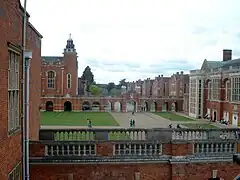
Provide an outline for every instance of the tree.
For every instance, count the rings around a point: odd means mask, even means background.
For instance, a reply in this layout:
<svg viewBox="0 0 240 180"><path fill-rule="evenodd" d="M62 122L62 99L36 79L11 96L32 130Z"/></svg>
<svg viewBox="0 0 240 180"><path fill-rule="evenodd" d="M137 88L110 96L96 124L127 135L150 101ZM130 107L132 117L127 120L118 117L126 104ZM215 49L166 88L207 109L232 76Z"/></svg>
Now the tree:
<svg viewBox="0 0 240 180"><path fill-rule="evenodd" d="M127 87L127 83L125 78L119 81L119 86L118 84L117 89L121 89L122 85L123 86Z"/></svg>
<svg viewBox="0 0 240 180"><path fill-rule="evenodd" d="M89 87L89 91L90 91L92 95L97 96L99 96L101 94L101 90L98 86L94 85L90 85Z"/></svg>
<svg viewBox="0 0 240 180"><path fill-rule="evenodd" d="M108 93L110 93L112 89L116 88L115 87L115 83L114 82L110 82L110 84L109 82L106 88L108 91Z"/></svg>
<svg viewBox="0 0 240 180"><path fill-rule="evenodd" d="M84 70L81 78L83 78L81 79L87 81L87 84L88 86L94 83L94 76L92 72L91 73L91 69L88 65Z"/></svg>

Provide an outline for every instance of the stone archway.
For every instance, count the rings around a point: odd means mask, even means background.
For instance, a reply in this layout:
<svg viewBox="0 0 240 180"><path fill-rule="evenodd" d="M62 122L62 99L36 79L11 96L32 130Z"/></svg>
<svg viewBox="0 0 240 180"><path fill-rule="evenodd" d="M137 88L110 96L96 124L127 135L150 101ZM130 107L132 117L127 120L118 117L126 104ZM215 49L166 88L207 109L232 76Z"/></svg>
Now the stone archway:
<svg viewBox="0 0 240 180"><path fill-rule="evenodd" d="M171 106L171 111L176 112L178 111L178 105L176 101L172 103Z"/></svg>
<svg viewBox="0 0 240 180"><path fill-rule="evenodd" d="M141 106L141 110L142 112L146 112L149 111L149 106L147 102L145 101L144 101Z"/></svg>
<svg viewBox="0 0 240 180"><path fill-rule="evenodd" d="M84 101L82 104L82 111L90 111L91 109L90 103L88 101Z"/></svg>
<svg viewBox="0 0 240 180"><path fill-rule="evenodd" d="M151 104L151 108L150 111L153 112L157 112L157 103L156 102L152 102Z"/></svg>
<svg viewBox="0 0 240 180"><path fill-rule="evenodd" d="M169 109L168 102L166 100L162 105L162 109L161 107L162 111L163 112L167 112Z"/></svg>
<svg viewBox="0 0 240 180"><path fill-rule="evenodd" d="M53 111L53 102L51 101L47 101L46 103L45 110L48 111Z"/></svg>
<svg viewBox="0 0 240 180"><path fill-rule="evenodd" d="M72 111L72 103L70 101L66 101L64 104L64 111L70 111L68 112Z"/></svg>
<svg viewBox="0 0 240 180"><path fill-rule="evenodd" d="M104 106L105 113L106 112L111 112L112 110L112 103L109 101L108 100Z"/></svg>
<svg viewBox="0 0 240 180"><path fill-rule="evenodd" d="M135 100L128 100L126 103L126 112L136 112L137 110L137 104Z"/></svg>
<svg viewBox="0 0 240 180"><path fill-rule="evenodd" d="M98 101L94 101L92 104L92 111L97 112L101 111L100 110L100 103Z"/></svg>
<svg viewBox="0 0 240 180"><path fill-rule="evenodd" d="M118 101L114 103L114 108L115 112L121 112L122 110L122 106L121 102Z"/></svg>

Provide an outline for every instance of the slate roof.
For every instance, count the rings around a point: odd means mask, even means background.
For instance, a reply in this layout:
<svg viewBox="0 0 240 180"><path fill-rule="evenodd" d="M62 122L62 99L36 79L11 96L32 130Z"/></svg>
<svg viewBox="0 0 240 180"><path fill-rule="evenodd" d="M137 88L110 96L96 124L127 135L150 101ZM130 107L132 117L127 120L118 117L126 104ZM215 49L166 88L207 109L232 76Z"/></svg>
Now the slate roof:
<svg viewBox="0 0 240 180"><path fill-rule="evenodd" d="M59 60L63 60L63 57L61 56L43 56L40 58L44 61L49 62L55 62Z"/></svg>
<svg viewBox="0 0 240 180"><path fill-rule="evenodd" d="M204 63L206 63L207 67L203 67L205 69L205 68L209 69L222 68L226 69L230 67L231 66L235 67L236 66L240 67L240 58L236 59L235 59L227 61L204 61L203 66L204 66Z"/></svg>

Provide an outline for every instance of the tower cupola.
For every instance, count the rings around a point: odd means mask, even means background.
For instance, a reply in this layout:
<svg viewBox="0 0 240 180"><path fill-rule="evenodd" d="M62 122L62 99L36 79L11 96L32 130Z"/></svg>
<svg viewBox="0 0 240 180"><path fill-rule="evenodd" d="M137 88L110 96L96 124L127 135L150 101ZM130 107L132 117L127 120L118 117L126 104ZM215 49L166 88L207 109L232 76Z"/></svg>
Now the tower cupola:
<svg viewBox="0 0 240 180"><path fill-rule="evenodd" d="M67 44L65 50L64 48L64 53L69 52L76 52L75 46L71 37L71 34L69 34L69 39L67 40Z"/></svg>

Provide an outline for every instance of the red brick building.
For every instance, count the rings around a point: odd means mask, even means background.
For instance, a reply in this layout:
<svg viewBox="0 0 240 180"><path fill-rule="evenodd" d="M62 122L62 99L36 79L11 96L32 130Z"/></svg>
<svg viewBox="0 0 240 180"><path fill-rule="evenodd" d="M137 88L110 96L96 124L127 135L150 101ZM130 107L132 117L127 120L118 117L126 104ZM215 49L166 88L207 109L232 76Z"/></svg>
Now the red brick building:
<svg viewBox="0 0 240 180"><path fill-rule="evenodd" d="M0 158L1 162L0 167L0 180L17 179L21 179L22 169L22 125L21 114L23 105L22 104L22 89L21 85L22 71L22 63L23 25L23 16L24 12L19 0L14 0L10 1L0 1L0 37L1 41L0 46L1 51L0 55L1 63L0 71L1 79L0 83L1 89L1 94L0 99L1 103L0 120L0 140L1 144L0 149ZM35 29L31 23L27 19L27 37L26 41L27 47L25 48L33 52L32 56L30 74L31 74L30 85L31 92L30 93L30 138L33 140L38 140L39 135L40 111L39 113L40 101L40 93L41 85L39 81L39 76L41 72L40 66L41 62L41 34ZM29 14L27 14L29 20Z"/></svg>
<svg viewBox="0 0 240 180"><path fill-rule="evenodd" d="M78 70L77 53L75 47L75 46L71 37L68 38L67 43L65 50L64 48L63 56L42 56L41 75L42 92L41 93L42 97L46 97L45 96L49 97L57 96L61 97L68 96L76 96L78 93Z"/></svg>
<svg viewBox="0 0 240 180"><path fill-rule="evenodd" d="M240 98L240 75L239 71L240 63L240 59L232 59L232 50L223 50L223 61L212 61L204 60L204 61L200 70L195 70L191 71L190 76L190 80L189 105L190 103L189 115L195 117L202 117L207 115L213 119L218 121L224 119L232 124L236 126L240 124L239 120L240 116L240 104L239 106Z"/></svg>
<svg viewBox="0 0 240 180"><path fill-rule="evenodd" d="M145 110L148 111L155 111L170 110L183 111L183 91L185 86L188 82L188 75L184 75L182 72L167 78L160 77L153 80L147 79L142 82L133 83L127 87L129 93L123 93L121 97L117 97L113 98L109 97L87 97L85 96L81 97L77 94L86 94L85 90L84 83L78 76L78 70L77 53L71 36L67 41L67 44L62 56L42 56L41 75L41 92L42 110L55 111L71 110L76 111L89 110L106 111L120 111L124 112L133 110L127 109L129 103L135 104L133 109L137 111ZM174 93L170 98L169 92ZM170 87L170 81L172 82Z"/></svg>

